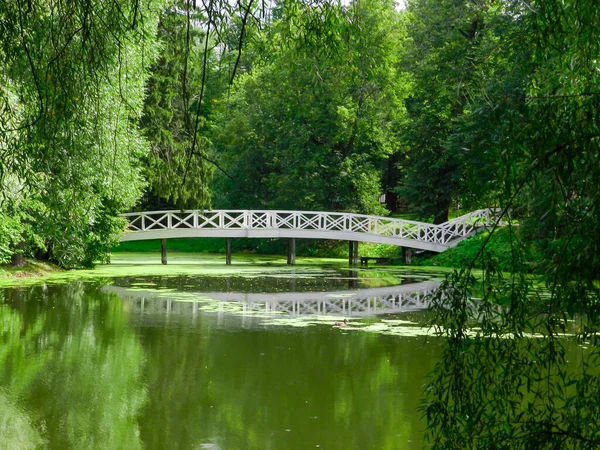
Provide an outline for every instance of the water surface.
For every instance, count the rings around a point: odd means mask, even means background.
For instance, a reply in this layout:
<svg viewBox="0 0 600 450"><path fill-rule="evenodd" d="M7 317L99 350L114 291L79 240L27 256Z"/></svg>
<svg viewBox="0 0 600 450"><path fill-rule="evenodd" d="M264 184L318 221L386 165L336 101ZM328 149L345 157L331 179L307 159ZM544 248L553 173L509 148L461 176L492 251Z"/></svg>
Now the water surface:
<svg viewBox="0 0 600 450"><path fill-rule="evenodd" d="M242 295L322 295L333 306L335 298L326 298L328 292L348 292L372 288L371 277L339 271L311 269L245 277L230 276L126 277L107 280L0 289L0 438L9 448L196 449L304 449L308 448L405 449L421 448L423 423L417 410L425 375L432 368L438 344L417 326L423 319L423 312L348 315L349 326L333 326L340 318L315 310L313 315L292 310L244 309L242 301L227 300L227 307L206 293ZM421 276L409 281L424 281Z"/></svg>

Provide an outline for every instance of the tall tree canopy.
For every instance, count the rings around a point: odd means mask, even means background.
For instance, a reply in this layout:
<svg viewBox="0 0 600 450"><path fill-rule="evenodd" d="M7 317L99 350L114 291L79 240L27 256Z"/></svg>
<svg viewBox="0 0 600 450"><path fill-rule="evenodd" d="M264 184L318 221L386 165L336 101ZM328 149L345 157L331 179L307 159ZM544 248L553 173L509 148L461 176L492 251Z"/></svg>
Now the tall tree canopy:
<svg viewBox="0 0 600 450"><path fill-rule="evenodd" d="M107 246L113 244L123 227L116 214L130 208L139 198L143 186L137 158L145 151L146 144L137 127L143 100L147 66L154 60L156 49L154 37L160 0L107 2L93 0L85 2L61 0L19 0L0 4L0 56L3 62L0 71L0 214L2 226L11 230L0 239L0 259L4 259L25 235L29 244L37 247L65 266L88 265L103 255Z"/></svg>
<svg viewBox="0 0 600 450"><path fill-rule="evenodd" d="M402 102L406 89L404 78L397 71L397 51L404 37L404 24L392 1L355 1L346 8L327 4L317 7L284 1L276 19L267 30L268 41L258 42L255 48L259 58L251 72L241 78L229 96L223 99L215 119L215 149L228 174L218 175L214 203L224 207L346 210L373 213L383 212L377 200L381 194L381 178L386 159L396 150L396 133L404 111Z"/></svg>
<svg viewBox="0 0 600 450"><path fill-rule="evenodd" d="M208 50L205 46L209 35L201 28L202 14L188 2L179 1L162 11L159 22L158 37L162 45L159 57L152 67L141 125L151 144L151 150L147 157L147 175L152 193L182 207L203 207L209 205L210 195L208 190L212 175L212 167L203 159L208 145L207 136L200 134L205 122L205 113L201 115L202 108L200 94L204 95L206 76L210 68L205 62Z"/></svg>
<svg viewBox="0 0 600 450"><path fill-rule="evenodd" d="M414 79L414 88L407 101L408 119L403 130L400 166L403 176L399 191L412 209L425 219L430 218L439 223L447 221L450 208L479 206L497 202L500 168L506 145L504 138L517 128L528 80L528 54L519 35L524 32L521 5L514 6L509 2L485 1L481 2L445 0L437 1L415 0L408 3L410 43L402 66Z"/></svg>
<svg viewBox="0 0 600 450"><path fill-rule="evenodd" d="M513 243L512 256L519 270L508 276L499 272L483 247L479 254L486 270L477 284L469 269L454 275L435 301L435 324L440 334L446 337L442 357L427 388L425 410L429 423L429 436L434 448L509 448L513 449L594 448L600 446L600 429L597 425L600 386L597 369L600 322L599 256L600 234L600 186L599 105L600 11L594 1L541 0L534 2L489 2L489 10L518 25L518 32L505 35L488 52L489 58L482 60L484 67L498 57L497 52L510 48L509 60L524 61L515 86L515 72L494 71L494 84L517 87L509 107L481 96L470 106L479 116L500 117L502 121L480 122L483 129L475 135L490 134L499 169L495 176L500 187L497 197L507 214L521 218L520 226L512 230ZM546 283L545 293L526 276L518 239L536 243L542 255L537 268ZM567 360L568 347L577 348L577 360Z"/></svg>

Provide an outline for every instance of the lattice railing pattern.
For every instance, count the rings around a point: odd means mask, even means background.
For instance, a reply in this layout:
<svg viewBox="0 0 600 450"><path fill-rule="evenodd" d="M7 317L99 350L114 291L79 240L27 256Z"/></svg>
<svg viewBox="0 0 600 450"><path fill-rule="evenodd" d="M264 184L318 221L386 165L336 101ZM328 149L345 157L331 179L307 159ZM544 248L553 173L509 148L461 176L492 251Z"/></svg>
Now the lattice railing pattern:
<svg viewBox="0 0 600 450"><path fill-rule="evenodd" d="M410 286L401 286L396 293L393 287L369 289L365 290L316 293L289 293L267 294L227 293L198 293L199 301L188 297L184 302L168 298L152 297L158 294L149 292L145 295L138 291L129 291L125 288L117 288L113 286L106 288L136 302L127 309L131 311L138 309L141 314L195 314L204 309L202 305L210 300L220 302L223 312L242 313L280 313L292 316L316 315L353 316L368 316L421 310L429 307L431 295L436 292L439 283L425 282L409 290ZM229 304L236 304L242 307L228 308ZM214 305L209 309L215 311Z"/></svg>
<svg viewBox="0 0 600 450"><path fill-rule="evenodd" d="M222 230L233 229L281 229L360 233L440 244L447 244L454 240L471 234L476 228L489 225L495 220L498 211L491 209L481 209L437 225L422 222L350 213L260 210L223 210L203 211L199 210L142 212L128 213L124 215L129 221L128 232L178 229L218 229Z"/></svg>
<svg viewBox="0 0 600 450"><path fill-rule="evenodd" d="M426 289L413 292L400 292L391 294L375 296L371 295L363 297L358 294L356 298L334 298L296 301L282 301L272 300L264 302L245 302L243 311L256 311L279 312L294 316L317 314L330 315L356 316L404 312L425 309L429 306L429 296L434 293L436 289Z"/></svg>

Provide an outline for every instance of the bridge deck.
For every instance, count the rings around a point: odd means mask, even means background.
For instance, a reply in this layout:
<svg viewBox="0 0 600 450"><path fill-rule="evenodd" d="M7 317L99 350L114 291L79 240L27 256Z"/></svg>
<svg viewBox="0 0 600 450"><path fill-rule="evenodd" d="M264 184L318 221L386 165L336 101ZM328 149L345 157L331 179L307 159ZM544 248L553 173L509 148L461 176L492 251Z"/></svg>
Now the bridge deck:
<svg viewBox="0 0 600 450"><path fill-rule="evenodd" d="M367 215L346 213L296 211L240 210L222 210L204 211L198 210L137 212L123 215L130 221L121 241L126 241L191 237L264 238L298 238L340 240L390 244L405 247L440 252L454 246L460 241L474 233L478 228L488 225L494 220L495 210L481 209L438 225L414 221Z"/></svg>

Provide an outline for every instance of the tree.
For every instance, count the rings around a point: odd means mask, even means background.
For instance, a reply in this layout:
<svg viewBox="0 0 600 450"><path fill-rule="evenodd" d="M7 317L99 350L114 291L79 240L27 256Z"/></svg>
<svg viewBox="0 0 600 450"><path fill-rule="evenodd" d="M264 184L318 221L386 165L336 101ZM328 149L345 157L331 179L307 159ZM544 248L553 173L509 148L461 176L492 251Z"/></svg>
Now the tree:
<svg viewBox="0 0 600 450"><path fill-rule="evenodd" d="M521 112L521 122L512 135L503 135L511 167L500 175L505 191L505 211L522 214L521 226L515 232L514 260L519 264L521 253L517 245L519 235L538 244L545 255L538 266L546 284L544 292L525 276L525 267L508 277L496 270L484 247L479 252L486 268L482 281L476 283L469 270L455 274L436 298L436 328L446 338L444 350L428 387L424 410L429 420L429 436L434 448L594 448L600 445L600 429L598 425L600 384L597 374L598 344L600 292L597 282L600 265L598 254L600 224L598 211L600 171L597 118L599 77L598 70L600 13L595 3L543 0L514 11L510 2L501 3L502 13L518 19L522 28L523 49L529 48L527 98L514 108ZM577 359L568 361L569 347L576 349ZM499 131L491 124L490 131Z"/></svg>
<svg viewBox="0 0 600 450"><path fill-rule="evenodd" d="M47 252L48 257L67 267L88 266L105 255L106 248L117 241L125 223L116 215L128 209L137 201L143 187L138 157L146 151L146 144L136 125L140 115L148 66L154 59L156 47L154 37L160 0L144 2L125 0L108 3L100 1L20 1L4 2L0 7L2 65L0 75L3 80L0 146L3 156L0 160L0 210L21 222L34 238L28 237L28 246Z"/></svg>
<svg viewBox="0 0 600 450"><path fill-rule="evenodd" d="M408 119L403 129L402 140L403 151L399 163L403 176L399 190L411 209L424 219L433 219L434 223L446 222L450 208L460 205L467 207L489 206L490 201L496 202L500 183L497 175L506 163L502 158L505 143L502 139L511 128L517 126L527 82L528 53L522 49L520 16L504 13L510 7L499 2L441 1L414 0L407 5L411 19L408 30L410 41L403 67L414 78L414 88L407 102Z"/></svg>
<svg viewBox="0 0 600 450"><path fill-rule="evenodd" d="M215 118L216 128L215 147L229 176L218 175L214 203L225 207L347 210L370 213L384 212L377 200L381 193L381 176L388 157L395 151L396 129L403 112L401 101L405 90L404 80L397 74L395 56L403 36L403 22L391 1L364 2L355 0L347 9L325 4L318 7L304 6L298 2L284 2L281 8L281 18L271 24L268 31L269 45L262 60L256 63L252 72L241 79Z"/></svg>
<svg viewBox="0 0 600 450"><path fill-rule="evenodd" d="M206 34L199 26L203 17L189 2L179 1L164 9L159 20L158 36L162 44L161 55L152 67L141 125L151 144L151 150L147 158L147 176L152 192L182 208L208 206L210 199L208 188L212 175L212 168L205 159L209 140L200 132L206 122L200 97L205 88L206 73L210 68L202 61L210 56L203 54Z"/></svg>
<svg viewBox="0 0 600 450"><path fill-rule="evenodd" d="M182 209L210 207L211 201L210 185L215 168L222 170L211 153L213 128L210 118L218 98L227 94L237 74L247 71L252 62L252 56L243 51L265 21L266 3L253 0L235 3L222 0L215 0L199 3L188 0L174 0L161 14L158 32L162 46L159 58L153 66L141 125L151 144L151 151L146 160L146 175L150 185L150 194Z"/></svg>

